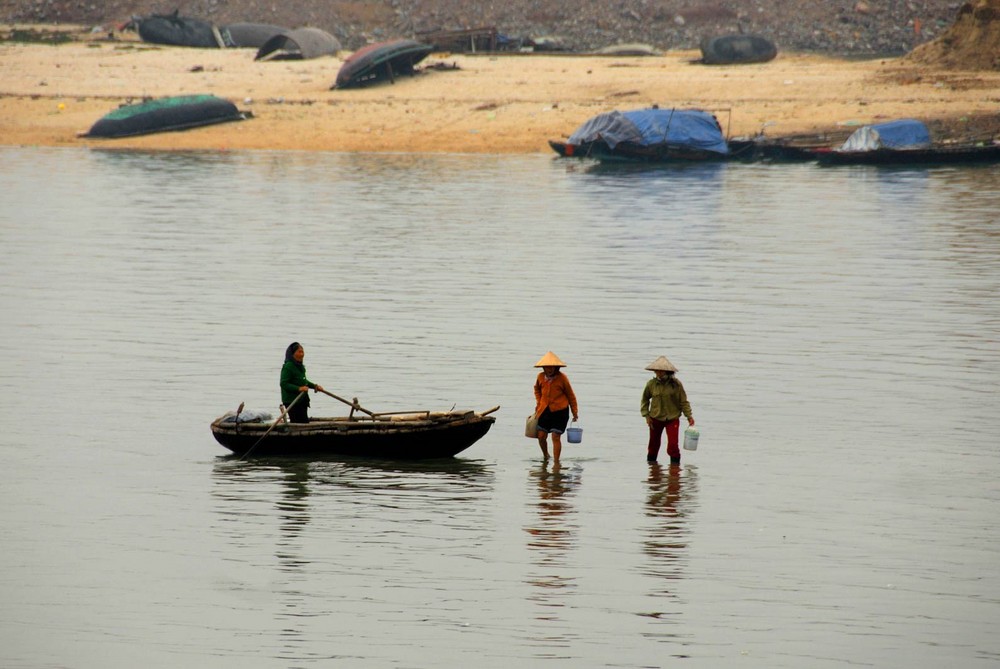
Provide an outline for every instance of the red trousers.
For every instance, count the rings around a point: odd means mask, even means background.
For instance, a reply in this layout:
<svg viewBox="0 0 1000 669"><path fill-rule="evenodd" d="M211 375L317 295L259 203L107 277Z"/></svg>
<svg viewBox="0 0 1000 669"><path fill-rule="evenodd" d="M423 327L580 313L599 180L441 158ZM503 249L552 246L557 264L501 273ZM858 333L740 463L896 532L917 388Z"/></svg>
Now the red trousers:
<svg viewBox="0 0 1000 669"><path fill-rule="evenodd" d="M679 459L681 454L679 448L679 431L680 417L671 421L660 421L654 418L650 417L651 424L649 430L650 433L647 452L647 460L656 460L661 446L662 431L666 430L668 440L667 451L668 456L672 459Z"/></svg>

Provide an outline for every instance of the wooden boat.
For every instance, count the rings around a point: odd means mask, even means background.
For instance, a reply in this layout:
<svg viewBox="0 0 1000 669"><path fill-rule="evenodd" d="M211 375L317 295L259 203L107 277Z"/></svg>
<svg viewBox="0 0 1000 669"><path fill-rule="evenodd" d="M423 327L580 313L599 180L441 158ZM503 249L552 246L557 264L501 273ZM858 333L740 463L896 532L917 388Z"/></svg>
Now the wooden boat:
<svg viewBox="0 0 1000 669"><path fill-rule="evenodd" d="M487 433L496 420L491 414L500 408L496 407L480 414L474 411L424 412L401 414L379 414L361 417L312 418L309 423L281 423L276 426L271 422L237 422L231 412L211 422L211 431L218 442L235 454L242 456L293 457L334 455L411 460L449 458L465 450Z"/></svg>
<svg viewBox="0 0 1000 669"><path fill-rule="evenodd" d="M401 39L392 41L372 44L358 50L345 60L331 89L339 89L362 86L386 80L393 82L398 75L414 75L416 65L433 51L432 46L409 39Z"/></svg>
<svg viewBox="0 0 1000 669"><path fill-rule="evenodd" d="M166 131L175 131L225 122L244 120L248 113L240 112L232 102L210 95L191 95L160 98L136 104L122 106L98 120L87 133L80 135L87 138L119 138Z"/></svg>
<svg viewBox="0 0 1000 669"><path fill-rule="evenodd" d="M701 63L715 65L728 64L746 64L767 62L774 59L777 55L777 47L768 39L759 35L753 35L736 34L702 39L700 45L702 56Z"/></svg>
<svg viewBox="0 0 1000 669"><path fill-rule="evenodd" d="M550 147L562 157L589 158L611 162L700 162L728 160L729 148L723 136L721 128L715 116L702 110L666 108L652 108L625 112L615 111L602 113L584 122L565 142L549 140Z"/></svg>
<svg viewBox="0 0 1000 669"><path fill-rule="evenodd" d="M941 144L932 142L930 132L924 123L915 119L901 119L882 123L864 126L855 131L840 148L814 151L815 159L822 165L914 165L987 163L1000 161L1000 145L990 144Z"/></svg>
<svg viewBox="0 0 1000 669"><path fill-rule="evenodd" d="M599 140L574 144L553 140L549 140L550 147L561 157L589 158L605 162L672 162L676 163L717 161L729 159L726 154L715 151L710 151L677 144L661 143L653 145L646 145L630 142L617 143L613 149L606 142Z"/></svg>
<svg viewBox="0 0 1000 669"><path fill-rule="evenodd" d="M191 17L179 16L179 9L170 14L153 14L144 17L134 16L125 28L134 28L144 42L163 45L202 48L224 48L226 44L218 28L210 22Z"/></svg>
<svg viewBox="0 0 1000 669"><path fill-rule="evenodd" d="M937 145L929 148L917 149L902 149L882 148L865 151L848 151L826 150L814 151L813 155L820 165L828 166L841 165L882 165L909 166L951 164L979 164L1000 162L1000 145Z"/></svg>
<svg viewBox="0 0 1000 669"><path fill-rule="evenodd" d="M305 27L283 32L274 35L260 47L254 59L258 61L279 60L301 60L318 58L324 56L337 54L341 49L341 44L332 34L318 28Z"/></svg>

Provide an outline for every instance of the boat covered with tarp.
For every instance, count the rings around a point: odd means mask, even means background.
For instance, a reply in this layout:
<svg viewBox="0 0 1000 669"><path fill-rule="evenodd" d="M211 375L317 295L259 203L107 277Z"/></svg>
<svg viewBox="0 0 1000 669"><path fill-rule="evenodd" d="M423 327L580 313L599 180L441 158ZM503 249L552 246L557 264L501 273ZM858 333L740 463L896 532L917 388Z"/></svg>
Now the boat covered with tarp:
<svg viewBox="0 0 1000 669"><path fill-rule="evenodd" d="M764 63L772 60L778 55L777 47L772 41L760 35L748 34L736 34L703 38L700 43L703 64L718 65Z"/></svg>
<svg viewBox="0 0 1000 669"><path fill-rule="evenodd" d="M230 101L211 95L188 95L184 96L174 96L148 100L141 103L124 105L102 117L81 137L92 138L120 138L160 132L175 131L233 121L245 120L249 113L242 112Z"/></svg>
<svg viewBox="0 0 1000 669"><path fill-rule="evenodd" d="M245 411L228 412L211 423L211 432L220 444L240 457L293 457L348 456L404 460L418 460L450 458L467 449L487 433L495 421L493 414L499 407L484 411L459 411L356 414L352 411L348 417L312 418L306 423L272 421L270 414Z"/></svg>
<svg viewBox="0 0 1000 669"><path fill-rule="evenodd" d="M342 49L341 43L331 34L321 29L312 27L305 27L276 34L260 47L254 60L303 60L335 55Z"/></svg>
<svg viewBox="0 0 1000 669"><path fill-rule="evenodd" d="M929 130L923 122L915 119L903 119L888 122L863 126L857 130L838 148L814 153L820 165L858 165L862 164L881 165L907 165L1000 162L1000 145L991 143L985 144L934 143Z"/></svg>
<svg viewBox="0 0 1000 669"><path fill-rule="evenodd" d="M394 82L399 75L411 75L415 73L415 66L433 51L433 46L411 39L401 39L371 44L356 51L345 60L331 89L340 89L363 86L383 81Z"/></svg>
<svg viewBox="0 0 1000 669"><path fill-rule="evenodd" d="M565 142L549 141L550 146L562 157L593 158L604 161L688 162L724 160L728 158L729 147L716 117L706 111L694 109L654 108L649 109L605 112L585 121Z"/></svg>

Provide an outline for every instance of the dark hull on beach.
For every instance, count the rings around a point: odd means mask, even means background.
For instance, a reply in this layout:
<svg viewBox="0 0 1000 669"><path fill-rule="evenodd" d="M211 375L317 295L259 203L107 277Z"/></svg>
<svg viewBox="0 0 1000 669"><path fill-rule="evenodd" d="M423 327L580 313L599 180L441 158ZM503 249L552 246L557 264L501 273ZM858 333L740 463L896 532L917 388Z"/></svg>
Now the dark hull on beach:
<svg viewBox="0 0 1000 669"><path fill-rule="evenodd" d="M895 149L883 148L865 151L814 151L813 155L820 165L893 165L897 166L920 165L993 163L1000 162L1000 144L987 146L948 146L923 149Z"/></svg>
<svg viewBox="0 0 1000 669"><path fill-rule="evenodd" d="M248 453L255 457L309 457L335 455L404 460L415 460L449 458L465 450L486 434L495 421L495 417L487 415L496 409L484 413L468 412L431 413L374 420L369 418L315 418L305 424L280 424L268 433L271 423L235 423L219 418L211 424L212 433L217 441L235 454L242 456Z"/></svg>
<svg viewBox="0 0 1000 669"><path fill-rule="evenodd" d="M605 162L639 162L680 163L722 161L730 159L727 154L704 150L682 145L663 143L644 146L628 142L620 143L612 150L605 141L597 141L576 145L550 140L549 145L561 157L596 159Z"/></svg>
<svg viewBox="0 0 1000 669"><path fill-rule="evenodd" d="M428 56L433 50L432 46L408 39L395 40L395 41L372 44L360 49L347 58L339 71L332 89L340 89L363 86L387 80L393 83L399 75L411 75L415 73L415 65Z"/></svg>
<svg viewBox="0 0 1000 669"><path fill-rule="evenodd" d="M210 95L194 95L162 98L133 105L125 105L99 119L83 137L92 138L120 138L160 132L175 131L232 121L244 120L248 114L239 111L232 102Z"/></svg>

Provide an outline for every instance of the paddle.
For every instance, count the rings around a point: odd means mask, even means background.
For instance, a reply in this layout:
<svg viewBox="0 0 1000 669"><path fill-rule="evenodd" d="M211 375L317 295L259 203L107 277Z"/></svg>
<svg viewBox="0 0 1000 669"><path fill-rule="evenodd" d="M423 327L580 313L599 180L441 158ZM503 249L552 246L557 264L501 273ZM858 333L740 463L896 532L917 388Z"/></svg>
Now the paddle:
<svg viewBox="0 0 1000 669"><path fill-rule="evenodd" d="M353 401L349 401L324 389L319 391L338 400L352 407L352 414L354 410L358 410L372 417L376 417L374 413L360 406L358 402L357 398L353 398Z"/></svg>
<svg viewBox="0 0 1000 669"><path fill-rule="evenodd" d="M301 398L307 394L307 391L302 391L289 405L285 407L279 416L275 421L268 429L240 458L241 461L245 459L273 429L278 423L280 423L290 410Z"/></svg>

